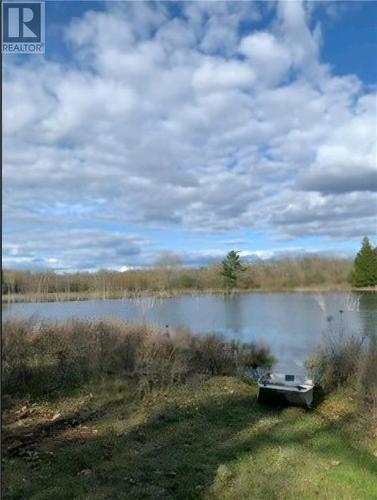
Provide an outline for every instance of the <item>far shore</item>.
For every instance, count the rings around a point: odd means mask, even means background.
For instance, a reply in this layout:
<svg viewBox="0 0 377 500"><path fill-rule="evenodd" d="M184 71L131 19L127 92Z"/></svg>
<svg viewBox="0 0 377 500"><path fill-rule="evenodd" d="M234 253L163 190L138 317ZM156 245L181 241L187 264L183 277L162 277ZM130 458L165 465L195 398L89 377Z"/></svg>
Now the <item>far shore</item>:
<svg viewBox="0 0 377 500"><path fill-rule="evenodd" d="M288 288L284 287L269 288L235 289L229 291L225 289L183 289L161 290L127 290L115 292L67 292L35 294L10 294L2 295L2 304L17 303L46 302L66 302L73 301L130 299L134 298L151 297L158 299L174 298L180 296L205 295L228 295L258 293L312 293L335 292L377 292L377 286L356 288L346 284L331 284L320 286L308 286Z"/></svg>

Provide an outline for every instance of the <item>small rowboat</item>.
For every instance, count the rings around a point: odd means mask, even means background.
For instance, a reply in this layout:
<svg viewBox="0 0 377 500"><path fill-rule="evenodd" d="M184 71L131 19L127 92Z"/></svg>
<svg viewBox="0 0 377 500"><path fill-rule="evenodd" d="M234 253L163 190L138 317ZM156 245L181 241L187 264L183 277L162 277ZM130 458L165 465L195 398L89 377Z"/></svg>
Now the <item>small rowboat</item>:
<svg viewBox="0 0 377 500"><path fill-rule="evenodd" d="M262 376L258 381L258 386L257 401L261 403L290 403L302 405L303 404L310 408L313 400L313 393L314 385L312 380L294 375L287 375L275 373L269 373Z"/></svg>

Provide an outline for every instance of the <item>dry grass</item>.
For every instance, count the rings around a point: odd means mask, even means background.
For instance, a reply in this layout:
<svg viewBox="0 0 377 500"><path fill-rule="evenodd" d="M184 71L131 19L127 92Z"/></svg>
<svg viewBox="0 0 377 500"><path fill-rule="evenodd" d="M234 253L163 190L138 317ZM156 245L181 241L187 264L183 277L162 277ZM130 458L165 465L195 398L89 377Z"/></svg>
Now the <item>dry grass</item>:
<svg viewBox="0 0 377 500"><path fill-rule="evenodd" d="M268 348L262 345L227 342L215 335L195 336L186 330L169 333L146 325L135 325L119 321L74 321L62 323L36 323L31 321L14 320L3 323L3 393L13 393L38 395L83 384L110 375L135 377L139 383L139 392L142 396L157 386L165 386L183 381L187 376L195 373L215 375L228 374L241 374L250 368L270 367L274 361Z"/></svg>
<svg viewBox="0 0 377 500"><path fill-rule="evenodd" d="M377 344L374 342L369 345L368 348L359 361L357 375L358 373L358 393L364 404L369 411L370 417L377 432Z"/></svg>
<svg viewBox="0 0 377 500"><path fill-rule="evenodd" d="M328 333L326 341L319 347L315 355L308 361L307 366L314 380L328 393L332 391L346 388L350 394L358 403L360 411L364 416L372 421L372 425L377 426L377 344L375 339L364 336L345 336L342 332L334 333Z"/></svg>

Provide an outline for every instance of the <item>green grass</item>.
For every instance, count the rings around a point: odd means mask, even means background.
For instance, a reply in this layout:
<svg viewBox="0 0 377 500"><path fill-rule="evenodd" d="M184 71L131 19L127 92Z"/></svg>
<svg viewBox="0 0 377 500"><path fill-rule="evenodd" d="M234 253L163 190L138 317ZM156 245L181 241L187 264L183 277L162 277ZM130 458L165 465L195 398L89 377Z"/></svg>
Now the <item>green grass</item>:
<svg viewBox="0 0 377 500"><path fill-rule="evenodd" d="M125 380L111 380L50 400L27 404L26 415L15 426L14 415L21 402L4 414L5 444L20 436L33 432L32 444L39 457L33 460L18 456L8 457L3 461L3 497L9 499L175 499L294 499L298 498L345 499L377 499L377 440L364 428L359 416L355 416L355 405L351 398L339 394L326 399L312 411L299 408L271 408L258 405L255 399L255 387L232 377L197 377L188 383L150 394L142 400L134 400L134 382Z"/></svg>

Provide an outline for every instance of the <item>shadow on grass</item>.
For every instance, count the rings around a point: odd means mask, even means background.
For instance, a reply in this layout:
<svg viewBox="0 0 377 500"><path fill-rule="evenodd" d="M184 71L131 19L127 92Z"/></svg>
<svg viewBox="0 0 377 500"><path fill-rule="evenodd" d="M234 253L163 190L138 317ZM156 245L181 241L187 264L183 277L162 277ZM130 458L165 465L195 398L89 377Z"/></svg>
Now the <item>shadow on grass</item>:
<svg viewBox="0 0 377 500"><path fill-rule="evenodd" d="M62 449L57 448L54 457L40 465L40 475L36 476L28 491L23 487L5 498L29 498L43 490L45 496L38 494L38 498L77 498L146 499L169 498L189 500L203 498L214 481L220 465L229 463L249 453L255 456L266 448L288 446L300 448L327 458L332 451L331 442L335 435L341 444L337 449L337 458L354 467L362 467L377 475L377 465L372 463L369 455L362 450L350 449L349 437L339 429L341 422L335 424L313 414L313 418L322 419L314 431L309 422L300 427L297 423L309 413L293 410L290 418L284 418L284 409L257 405L253 395L237 396L228 394L220 397L211 397L204 403L190 404L183 407L171 402L156 410L145 422L134 429L119 435L109 430L104 434L78 446L69 445ZM97 416L107 414L110 408L107 402L98 412ZM115 402L112 411L122 410L122 404ZM87 475L83 476L78 473L87 469ZM313 445L313 436L319 441Z"/></svg>
<svg viewBox="0 0 377 500"><path fill-rule="evenodd" d="M177 499L199 498L198 491L206 491L212 484L219 466L238 459L243 455L251 453L255 456L265 448L277 448L287 446L304 448L309 453L315 452L329 460L334 452L333 439L337 440L336 458L355 467L361 467L377 475L377 463L372 463L370 454L366 451L349 447L350 436L338 429L342 423L340 419L335 423L322 418L322 424L316 431L309 427L299 428L295 419L279 422L286 407L258 406L248 398L228 399L218 404L202 405L198 411L198 417L172 410L157 416L140 429L126 437L125 443L131 444L133 440L149 443L136 457L132 465L133 470L131 474L136 483L143 484L141 488L133 490L135 498L143 497L143 486L155 476L159 485ZM262 420L268 421L264 431L260 426L255 433L252 428ZM298 414L297 419L310 415L310 411L304 410ZM320 438L320 444L313 446L312 437ZM250 430L250 435L243 438L241 433L246 430ZM171 478L171 470L177 474ZM157 471L152 469L157 466Z"/></svg>

